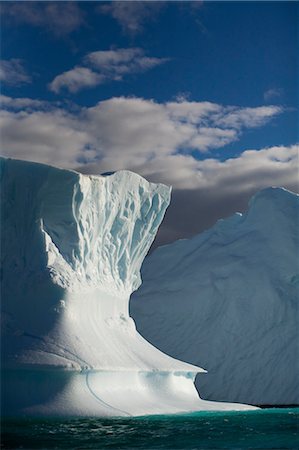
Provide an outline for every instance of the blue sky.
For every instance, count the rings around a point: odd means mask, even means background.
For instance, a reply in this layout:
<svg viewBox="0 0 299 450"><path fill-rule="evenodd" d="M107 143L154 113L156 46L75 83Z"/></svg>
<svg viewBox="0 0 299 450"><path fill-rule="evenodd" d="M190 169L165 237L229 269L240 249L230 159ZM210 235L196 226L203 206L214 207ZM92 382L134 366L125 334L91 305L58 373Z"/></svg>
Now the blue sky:
<svg viewBox="0 0 299 450"><path fill-rule="evenodd" d="M298 2L88 2L2 2L1 23L1 80L2 108L1 117L2 155L27 159L79 170L86 173L100 173L108 170L131 169L152 180L171 184L174 188L173 203L160 236L161 242L191 235L209 226L218 218L244 208L249 197L260 188L278 184L297 191L297 130L298 80L297 66L298 44Z"/></svg>

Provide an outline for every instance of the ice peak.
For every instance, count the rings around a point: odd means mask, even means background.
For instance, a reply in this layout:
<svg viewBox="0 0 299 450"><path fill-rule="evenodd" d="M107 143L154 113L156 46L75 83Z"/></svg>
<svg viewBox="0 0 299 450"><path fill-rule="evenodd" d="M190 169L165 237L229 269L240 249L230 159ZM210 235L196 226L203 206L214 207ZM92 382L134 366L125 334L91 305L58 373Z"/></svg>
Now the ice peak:
<svg viewBox="0 0 299 450"><path fill-rule="evenodd" d="M37 223L35 233L39 233L44 241L44 253L47 259L46 265L54 281L63 288L77 289L86 286L107 286L118 291L123 290L130 293L140 285L139 271L143 260L153 240L170 200L170 190L167 186L150 183L135 173L125 170L113 173L109 177L84 175L74 171L56 168L45 165L7 159L1 159L4 182L3 188L9 190L18 189L18 201L24 205L31 222ZM6 220L16 221L15 210L10 210ZM4 199L4 209L9 207L9 199ZM28 218L22 217L28 222Z"/></svg>
<svg viewBox="0 0 299 450"><path fill-rule="evenodd" d="M253 225L254 222L257 227L261 227L266 230L275 226L275 222L280 224L281 220L285 221L287 217L299 215L296 213L299 203L299 195L292 192L284 188L278 187L270 187L257 192L250 200L248 206L248 211L244 215L244 220Z"/></svg>
<svg viewBox="0 0 299 450"><path fill-rule="evenodd" d="M255 204L263 202L274 202L276 203L281 202L285 203L284 202L292 198L294 198L294 196L299 198L299 195L290 191L285 188L281 187L272 186L261 190L256 193L250 200L249 203L249 207L253 206Z"/></svg>

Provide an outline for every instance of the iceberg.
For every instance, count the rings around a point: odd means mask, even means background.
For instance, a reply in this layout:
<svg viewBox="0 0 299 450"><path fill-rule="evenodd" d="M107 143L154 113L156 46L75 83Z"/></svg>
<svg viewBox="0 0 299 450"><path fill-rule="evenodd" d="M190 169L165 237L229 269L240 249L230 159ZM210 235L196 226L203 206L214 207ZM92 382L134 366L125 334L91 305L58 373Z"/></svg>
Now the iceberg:
<svg viewBox="0 0 299 450"><path fill-rule="evenodd" d="M138 331L155 346L170 355L196 365L200 362L209 371L207 375L198 374L196 384L203 398L212 400L248 403L256 405L299 405L299 337L298 333L299 313L299 196L282 188L268 188L259 192L250 200L248 211L219 221L210 229L190 239L181 240L159 248L146 258L142 270L143 285L132 297L130 311L136 322Z"/></svg>
<svg viewBox="0 0 299 450"><path fill-rule="evenodd" d="M2 402L4 416L124 416L180 412L207 409L250 409L245 405L235 405L203 401L198 395L194 383L195 375L204 369L174 359L155 348L137 332L134 321L129 315L129 301L131 293L141 284L140 269L143 260L153 240L170 200L170 188L161 184L152 184L133 172L122 171L102 176L90 176L41 164L1 158L1 194L2 332Z"/></svg>

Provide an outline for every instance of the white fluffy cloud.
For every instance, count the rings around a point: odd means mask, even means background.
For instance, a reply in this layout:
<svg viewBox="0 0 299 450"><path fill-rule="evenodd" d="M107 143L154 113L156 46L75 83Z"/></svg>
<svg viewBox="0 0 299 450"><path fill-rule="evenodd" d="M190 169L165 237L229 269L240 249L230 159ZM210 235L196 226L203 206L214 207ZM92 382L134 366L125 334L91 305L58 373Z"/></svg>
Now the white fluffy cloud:
<svg viewBox="0 0 299 450"><path fill-rule="evenodd" d="M100 13L111 15L121 26L124 32L133 35L140 33L143 29L145 23L156 18L158 14L165 5L165 2L157 1L153 2L147 1L115 1L105 3L97 8Z"/></svg>
<svg viewBox="0 0 299 450"><path fill-rule="evenodd" d="M250 127L258 127L262 125L267 122L269 118L281 111L281 108L278 106L263 106L255 108L242 108L238 109L232 108L231 112L228 112L224 117L220 118L218 122L220 126L233 127L233 128Z"/></svg>
<svg viewBox="0 0 299 450"><path fill-rule="evenodd" d="M63 167L70 167L79 159L86 144L89 140L88 134L77 128L77 121L71 116L59 110L52 111L22 111L16 112L6 111L2 111L0 117L1 131L1 140L2 154L5 156L11 156L20 159L30 160L40 162L57 165Z"/></svg>
<svg viewBox="0 0 299 450"><path fill-rule="evenodd" d="M225 106L208 102L190 102L186 101L163 103L137 98L113 98L99 103L92 107L68 111L59 106L28 99L13 99L3 96L3 109L0 116L0 127L2 154L6 156L47 163L68 168L75 168L85 173L98 173L123 169L133 170L152 181L170 184L174 187L173 200L157 240L160 244L182 237L189 236L211 225L219 218L245 208L249 197L259 189L272 185L283 186L292 190L298 190L298 145L273 147L248 150L233 158L222 161L211 157L199 160L192 156L191 150L212 151L238 139L247 128L259 126L272 119L283 110L275 107L245 108Z"/></svg>
<svg viewBox="0 0 299 450"><path fill-rule="evenodd" d="M83 14L77 2L32 2L34 1L27 2L11 1L9 2L2 2L1 9L1 13L5 18L5 20L9 20L13 23L17 24L22 23L28 24L32 26L39 27L47 30L57 37L65 36L73 32L84 24Z"/></svg>
<svg viewBox="0 0 299 450"><path fill-rule="evenodd" d="M158 103L152 100L119 97L100 102L92 107L79 109L76 113L68 112L61 107L43 108L38 100L22 99L13 99L4 96L4 110L1 116L2 144L4 153L19 157L23 154L29 159L50 162L57 163L56 159L59 152L59 163L65 167L78 166L82 160L91 166L100 160L105 170L150 166L163 157L171 161L175 158L188 168L189 160L194 164L197 160L187 155L193 150L204 152L222 147L239 139L244 129L263 124L283 111L277 107L243 108L220 105L208 102L180 102ZM191 176L185 183L190 183Z"/></svg>
<svg viewBox="0 0 299 450"><path fill-rule="evenodd" d="M103 83L105 79L102 75L95 72L86 67L82 67L78 66L55 77L53 81L49 85L50 90L56 93L59 93L61 89L65 88L69 90L69 92L74 93L82 89L86 88L90 88Z"/></svg>
<svg viewBox="0 0 299 450"><path fill-rule="evenodd" d="M87 54L84 60L86 64L90 64L96 69L100 70L104 74L106 74L107 78L122 77L124 74L142 72L150 69L167 61L167 58L148 57L144 55L144 51L140 48L122 48L122 49L103 51L97 51Z"/></svg>
<svg viewBox="0 0 299 450"><path fill-rule="evenodd" d="M154 181L162 181L174 184L175 188L173 192L171 204L167 212L165 219L155 242L155 247L182 238L189 237L211 227L217 220L227 217L238 211L242 212L247 209L249 200L257 191L270 186L277 186L284 187L294 192L299 192L298 163L299 144L290 146L277 146L260 149L247 150L236 157L223 161L212 159L197 161L189 157L184 156L167 158L167 170L165 161L156 160L151 165L144 167L144 175Z"/></svg>
<svg viewBox="0 0 299 450"><path fill-rule="evenodd" d="M19 86L27 83L31 83L31 78L25 69L23 61L20 59L16 59L12 58L14 59L0 61L0 81L5 84L15 86Z"/></svg>
<svg viewBox="0 0 299 450"><path fill-rule="evenodd" d="M120 1L112 1L101 4L97 9L98 13L109 15L119 23L124 33L133 36L144 31L145 26L149 23L155 21L160 13L168 6L168 2L164 1L155 1L124 0ZM204 2L201 0L197 0L192 2L186 1L177 2L180 9L185 12L186 11L193 15L196 15L196 22L200 27L203 32L207 32L205 28L199 20L197 12Z"/></svg>
<svg viewBox="0 0 299 450"><path fill-rule="evenodd" d="M41 101L41 100L22 97L23 98L14 98L4 95L0 95L0 104L3 109L9 109L13 110L26 109L39 109L50 108L53 106L52 105L45 101Z"/></svg>
<svg viewBox="0 0 299 450"><path fill-rule="evenodd" d="M84 57L83 64L89 67L77 66L55 77L53 81L49 84L49 89L56 93L64 88L73 93L85 88L89 88L104 83L111 81L121 81L125 75L147 71L158 65L165 63L169 59L165 58L148 57L144 55L144 51L139 48L127 48L123 49L91 52Z"/></svg>
<svg viewBox="0 0 299 450"><path fill-rule="evenodd" d="M237 186L239 192L245 192L249 191L253 188L260 188L272 185L295 187L298 183L298 155L299 145L292 145L290 146L277 146L256 150L256 149L244 151L237 157L223 161L211 158L203 160L197 160L188 155L171 155L167 157L156 158L140 167L140 171L147 177L158 182L166 182L173 185L179 189L203 189L208 190L213 189L217 189L221 190L221 195L228 193Z"/></svg>

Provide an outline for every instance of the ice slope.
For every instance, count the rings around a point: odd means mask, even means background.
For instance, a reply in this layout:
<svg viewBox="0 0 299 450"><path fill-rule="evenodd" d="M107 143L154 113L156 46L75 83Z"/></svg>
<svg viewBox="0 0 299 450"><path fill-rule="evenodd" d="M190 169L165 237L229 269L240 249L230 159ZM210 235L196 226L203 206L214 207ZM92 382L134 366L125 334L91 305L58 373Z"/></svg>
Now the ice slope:
<svg viewBox="0 0 299 450"><path fill-rule="evenodd" d="M2 390L4 415L28 414L37 415L133 415L187 411L198 409L241 409L247 406L217 404L201 401L193 384L196 373L203 370L196 366L178 361L162 353L147 342L137 333L134 322L129 316L129 296L140 284L140 266L154 238L170 199L170 189L163 185L151 184L134 173L123 171L106 176L85 176L75 172L39 164L1 158L1 200L2 352Z"/></svg>
<svg viewBox="0 0 299 450"><path fill-rule="evenodd" d="M244 402L254 404L299 404L299 253L299 196L281 188L269 188L259 192L251 199L248 210L244 215L238 213L227 219L218 221L211 229L188 240L180 240L172 244L159 248L145 260L142 270L143 285L131 298L131 313L141 334L158 348L173 356L193 364L201 364L209 373L198 376L196 382L202 397L207 399Z"/></svg>

